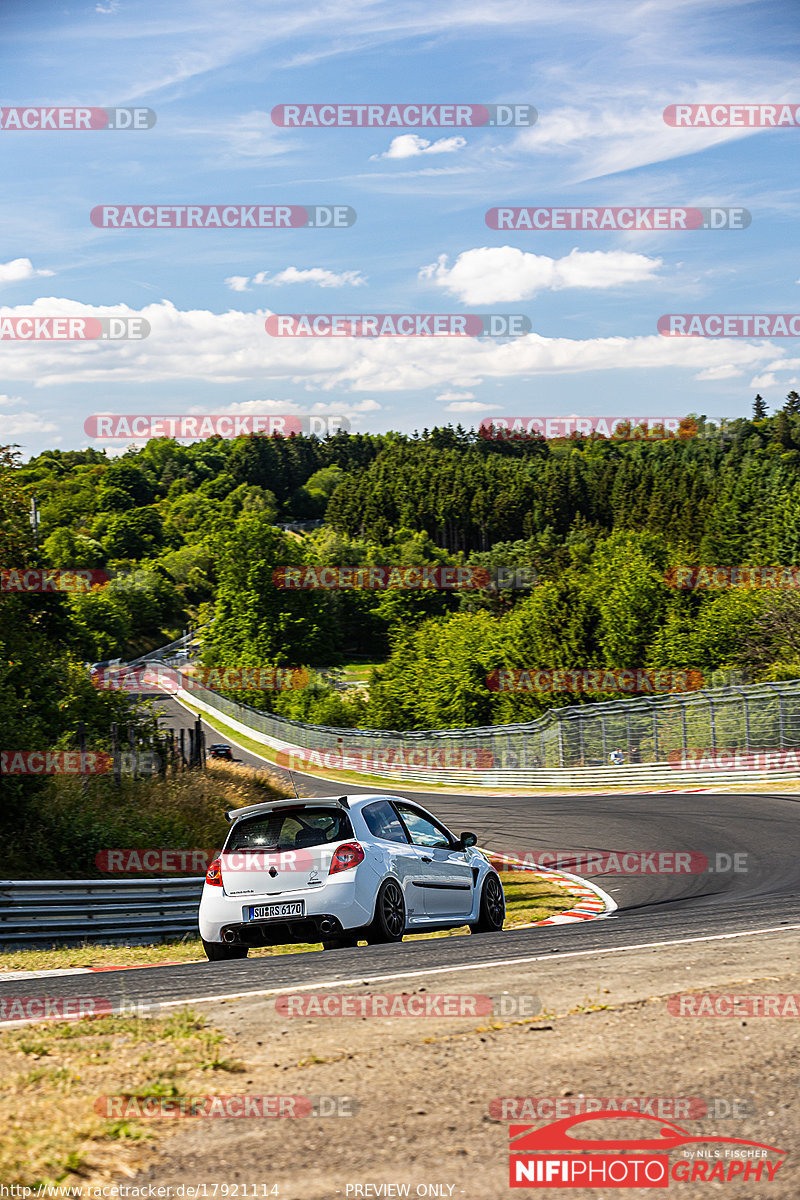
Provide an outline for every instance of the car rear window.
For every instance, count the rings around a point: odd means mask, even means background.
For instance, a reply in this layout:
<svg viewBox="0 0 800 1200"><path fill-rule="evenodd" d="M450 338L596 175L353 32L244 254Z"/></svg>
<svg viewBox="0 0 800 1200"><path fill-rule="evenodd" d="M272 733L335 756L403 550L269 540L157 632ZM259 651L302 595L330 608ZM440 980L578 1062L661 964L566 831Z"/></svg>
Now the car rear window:
<svg viewBox="0 0 800 1200"><path fill-rule="evenodd" d="M353 830L347 813L341 809L321 806L298 809L284 809L243 819L234 826L225 849L231 851L252 849L257 850L289 850L323 845L353 838Z"/></svg>
<svg viewBox="0 0 800 1200"><path fill-rule="evenodd" d="M384 840L408 844L408 839L406 833L393 808L387 800L381 800L364 807L362 815L369 830L375 837Z"/></svg>

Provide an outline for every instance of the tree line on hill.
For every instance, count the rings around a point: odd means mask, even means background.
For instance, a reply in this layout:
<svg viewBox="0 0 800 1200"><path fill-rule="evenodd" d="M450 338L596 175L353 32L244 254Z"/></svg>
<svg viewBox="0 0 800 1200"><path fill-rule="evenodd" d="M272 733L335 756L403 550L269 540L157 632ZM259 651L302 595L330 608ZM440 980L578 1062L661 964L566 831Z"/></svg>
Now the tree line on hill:
<svg viewBox="0 0 800 1200"><path fill-rule="evenodd" d="M550 705L588 701L598 696L493 692L485 680L492 670L511 667L662 667L739 670L754 680L800 675L800 621L795 594L747 589L677 591L664 578L673 565L800 563L800 397L791 392L782 410L768 418L758 397L753 416L716 425L697 417L697 435L682 440L489 438L457 426L404 435L339 434L325 439L252 436L183 445L164 437L112 459L98 450L44 452L23 465L7 449L0 464L1 566L104 567L113 580L87 594L0 596L0 711L14 731L15 689L21 686L37 737L51 740L96 706L105 725L114 700L78 685L82 662L132 657L177 636L189 622L206 626L205 663L222 668L335 667L354 659L378 662L367 695L328 688L237 695L240 700L293 717L325 724L403 729L496 723L533 718ZM289 591L274 586L277 567L301 565L533 567L540 581L534 589ZM39 546L33 545L26 509L34 493L40 510ZM301 536L282 531L280 523L320 519L321 527ZM31 682L39 671L49 697L38 700Z"/></svg>

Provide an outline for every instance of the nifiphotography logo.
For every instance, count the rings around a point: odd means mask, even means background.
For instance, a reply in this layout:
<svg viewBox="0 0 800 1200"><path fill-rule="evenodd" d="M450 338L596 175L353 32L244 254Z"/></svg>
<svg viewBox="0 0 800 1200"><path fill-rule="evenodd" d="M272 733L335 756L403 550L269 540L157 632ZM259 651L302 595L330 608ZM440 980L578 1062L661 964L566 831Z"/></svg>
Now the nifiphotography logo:
<svg viewBox="0 0 800 1200"><path fill-rule="evenodd" d="M510 1186L544 1188L668 1188L671 1181L716 1184L741 1180L766 1185L773 1181L784 1160L786 1152L770 1145L737 1138L708 1134L694 1135L677 1125L657 1118L615 1110L605 1110L588 1116L577 1114L538 1128L528 1125L510 1125ZM572 1126L619 1119L647 1123L640 1138L602 1138L573 1136ZM707 1143L716 1144L702 1149L682 1150L682 1157L670 1164L670 1152L684 1146L698 1147Z"/></svg>

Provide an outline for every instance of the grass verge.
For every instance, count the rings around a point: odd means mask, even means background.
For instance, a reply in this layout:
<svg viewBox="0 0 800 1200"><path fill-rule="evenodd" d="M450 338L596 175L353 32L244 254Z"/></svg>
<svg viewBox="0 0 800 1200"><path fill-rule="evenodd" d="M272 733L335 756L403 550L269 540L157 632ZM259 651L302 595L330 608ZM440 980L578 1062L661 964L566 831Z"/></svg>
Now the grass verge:
<svg viewBox="0 0 800 1200"><path fill-rule="evenodd" d="M0 1146L0 1181L34 1188L41 1184L103 1182L133 1176L146 1148L175 1128L172 1120L132 1121L105 1118L93 1108L100 1097L124 1094L174 1097L239 1090L229 1079L245 1070L242 1065L225 1057L226 1038L190 1009L181 1010L168 1018L101 1017L66 1023L47 1023L0 1031L0 1069L4 1083L0 1101L0 1124L10 1133Z"/></svg>

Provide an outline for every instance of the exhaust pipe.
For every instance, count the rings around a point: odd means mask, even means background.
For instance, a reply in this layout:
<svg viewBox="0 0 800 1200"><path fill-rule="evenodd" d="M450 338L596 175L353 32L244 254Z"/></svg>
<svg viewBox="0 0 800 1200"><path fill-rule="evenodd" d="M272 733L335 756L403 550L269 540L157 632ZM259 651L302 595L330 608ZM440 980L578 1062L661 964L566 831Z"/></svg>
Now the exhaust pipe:
<svg viewBox="0 0 800 1200"><path fill-rule="evenodd" d="M238 939L236 932L229 929L224 931L222 938L223 942L227 944L237 943Z"/></svg>
<svg viewBox="0 0 800 1200"><path fill-rule="evenodd" d="M330 919L326 918L320 922L319 927L320 932L324 934L332 932L335 928L334 923Z"/></svg>

